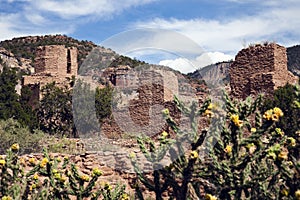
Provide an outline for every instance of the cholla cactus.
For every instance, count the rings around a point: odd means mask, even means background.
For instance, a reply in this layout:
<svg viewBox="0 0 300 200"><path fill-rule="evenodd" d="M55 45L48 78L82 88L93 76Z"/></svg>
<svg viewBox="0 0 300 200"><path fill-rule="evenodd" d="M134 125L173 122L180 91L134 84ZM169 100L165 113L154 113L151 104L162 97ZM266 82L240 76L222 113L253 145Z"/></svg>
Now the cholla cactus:
<svg viewBox="0 0 300 200"><path fill-rule="evenodd" d="M80 173L75 164L69 162L69 158L65 157L62 162L62 158L54 158L53 156L49 156L46 150L44 150L44 157L39 161L32 158L29 160L29 164L33 167L29 172L25 173L23 168L26 164L23 158L19 158L18 155L19 146L15 143L7 152L6 158L0 158L0 198L5 199L12 199L16 200L21 199L71 199L72 196L79 200L86 198L97 200L102 194L104 199L119 200L125 197L125 185L119 185L114 188L101 188L96 187L96 183L99 177L103 174L98 168L94 168L89 175Z"/></svg>
<svg viewBox="0 0 300 200"><path fill-rule="evenodd" d="M188 109L176 99L174 99L180 111L191 119L191 131L180 130L167 111L163 113L169 125L176 134L176 138L171 139L164 132L157 143L149 138L139 138L138 142L141 149L148 161L152 162L154 167L158 165L160 160L169 152L171 156L172 162L169 166L162 168L153 168L152 179L141 171L134 156L131 155L133 165L139 180L144 186L156 194L156 199L162 199L162 194L171 189L171 198L182 199L187 199L190 194L188 185L192 185L198 198L212 199L299 199L299 169L300 165L299 156L289 154L300 146L298 139L286 135L281 129L276 126L282 116L289 113L283 113L279 107L275 107L261 114L262 96L254 100L248 98L244 101L233 101L225 94L225 107L224 112L213 112L209 100L198 110L195 103ZM199 134L196 124L197 117L203 114L208 117L212 123L214 118L218 118L219 124L211 124L210 129ZM210 152L203 161L198 158L199 150L201 146ZM190 141L190 147L186 153L181 145L181 141ZM198 188L202 185L204 189L204 194Z"/></svg>
<svg viewBox="0 0 300 200"><path fill-rule="evenodd" d="M192 179L195 165L201 163L200 159L198 157L198 148L203 142L206 135L206 130L199 134L198 131L197 121L199 116L203 115L210 105L210 100L206 101L200 109L197 109L197 103L193 103L189 108L185 107L176 97L175 102L182 114L188 117L191 122L189 131L184 131L179 129L177 124L171 117L168 109L163 110L163 114L169 126L176 133L176 137L172 139L166 131L162 133L157 143L152 139L148 137L139 137L137 141L141 150L149 162L152 163L153 169L152 178L148 178L147 174L140 169L134 154L130 155L135 172L137 173L138 179L148 190L155 192L157 200L162 199L162 194L171 188L171 195L177 199L181 199L183 200L188 198L188 189ZM160 164L160 163L168 153L172 162L169 166L165 167ZM189 144L188 153L184 151L183 143ZM143 195L137 187L137 194L140 199L143 199Z"/></svg>
<svg viewBox="0 0 300 200"><path fill-rule="evenodd" d="M101 193L102 195L104 200L129 200L129 197L127 193L125 193L125 185L117 184L115 188L111 188L113 187L108 183L106 182L102 184L101 190L98 191L98 193L95 193L94 198L91 199L94 200L99 199L96 197L100 196Z"/></svg>
<svg viewBox="0 0 300 200"><path fill-rule="evenodd" d="M242 102L233 102L226 96L226 102L227 120L224 124L220 135L213 137L216 142L213 149L210 153L211 162L199 168L198 171L200 177L207 180L214 185L214 189L210 189L206 192L216 195L221 199L240 199L244 198L251 199L276 199L291 198L297 189L293 183L295 176L300 176L295 163L291 162L293 159L289 154L290 149L295 148L296 144L295 138L289 138L278 128L276 128L276 124L283 115L281 109L276 107L263 113L259 112L262 100L261 96L254 101L249 98Z"/></svg>
<svg viewBox="0 0 300 200"><path fill-rule="evenodd" d="M22 195L25 191L26 180L23 178L24 172L22 169L22 167L18 158L19 145L17 144L13 144L7 151L7 156L6 154L5 158L1 157L0 162L0 196L1 196L7 199L21 199Z"/></svg>

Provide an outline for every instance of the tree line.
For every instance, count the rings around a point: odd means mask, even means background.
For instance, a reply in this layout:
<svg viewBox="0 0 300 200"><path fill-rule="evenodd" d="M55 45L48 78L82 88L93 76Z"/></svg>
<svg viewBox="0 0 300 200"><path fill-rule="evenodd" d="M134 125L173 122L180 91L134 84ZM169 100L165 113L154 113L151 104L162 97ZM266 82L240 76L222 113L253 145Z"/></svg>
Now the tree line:
<svg viewBox="0 0 300 200"><path fill-rule="evenodd" d="M34 102L38 105L33 106L31 101L32 91L29 86L23 86L21 90L21 95L17 94L16 89L19 79L17 70L4 65L4 66L0 75L0 120L4 120L13 119L19 122L23 126L28 126L31 131L39 129L46 133L53 135L57 135L71 137L76 137L78 134L74 122L72 101L74 90L71 86L74 86L75 79L69 80L69 86L59 88L55 82L48 84L41 88L42 98L39 102ZM96 114L98 122L102 122L103 119L111 116L111 102L113 91L112 87L108 86L101 89L97 87L95 91L91 89L90 85L79 81L79 85L75 90L87 92L94 95L95 107ZM84 116L84 112L80 114L83 116L76 116L80 118Z"/></svg>

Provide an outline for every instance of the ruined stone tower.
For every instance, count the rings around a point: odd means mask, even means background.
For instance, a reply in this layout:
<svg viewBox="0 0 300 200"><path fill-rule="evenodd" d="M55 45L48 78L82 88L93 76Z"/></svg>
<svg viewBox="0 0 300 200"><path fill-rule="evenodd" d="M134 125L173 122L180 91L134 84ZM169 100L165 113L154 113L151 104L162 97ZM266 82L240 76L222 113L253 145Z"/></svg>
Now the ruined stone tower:
<svg viewBox="0 0 300 200"><path fill-rule="evenodd" d="M231 94L233 97L245 99L248 95L256 95L260 93L272 94L277 87L283 86L287 83L293 84L297 82L297 78L288 71L287 66L287 61L286 48L274 43L261 45L261 44L254 45L242 50L236 55L235 60L231 65L229 69L230 78Z"/></svg>
<svg viewBox="0 0 300 200"><path fill-rule="evenodd" d="M51 45L47 46L41 46L36 49L34 64L34 72L32 75L23 77L23 85L29 85L33 91L33 99L37 99L39 100L41 96L40 91L41 87L42 87L49 83L55 82L58 86L62 86L68 84L68 79L72 78L72 76L77 76L78 69L77 56L77 48L73 47L66 48L64 45Z"/></svg>
<svg viewBox="0 0 300 200"><path fill-rule="evenodd" d="M77 49L73 47L67 48L65 46L61 45L52 45L48 46L42 46L37 48L36 51L36 56L34 65L35 71L36 74L45 73L49 73L54 76L67 77L69 77L73 75L77 76Z"/></svg>

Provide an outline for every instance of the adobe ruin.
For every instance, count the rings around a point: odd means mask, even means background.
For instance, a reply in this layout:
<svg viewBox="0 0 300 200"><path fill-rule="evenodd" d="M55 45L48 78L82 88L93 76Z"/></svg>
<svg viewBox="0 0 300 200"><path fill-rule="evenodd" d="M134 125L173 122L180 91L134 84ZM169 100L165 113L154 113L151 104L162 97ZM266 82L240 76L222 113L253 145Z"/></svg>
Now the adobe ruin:
<svg viewBox="0 0 300 200"><path fill-rule="evenodd" d="M292 73L288 71L287 66L287 59L286 48L277 44L273 43L267 43L265 44L259 44L253 45L247 48L242 50L236 55L235 60L231 65L229 69L231 91L231 95L236 98L244 99L250 95L256 95L260 93L264 93L270 95L279 87L283 86L287 83L293 84L297 83L297 79Z"/></svg>
<svg viewBox="0 0 300 200"><path fill-rule="evenodd" d="M42 97L40 91L42 87L49 83L55 82L59 86L66 86L72 78L77 76L78 69L77 56L77 48L73 47L69 47L67 48L63 45L50 45L46 46L41 46L36 49L34 64L34 71L32 75L23 77L23 81L22 85L29 85L33 91L33 95L32 99L38 100Z"/></svg>

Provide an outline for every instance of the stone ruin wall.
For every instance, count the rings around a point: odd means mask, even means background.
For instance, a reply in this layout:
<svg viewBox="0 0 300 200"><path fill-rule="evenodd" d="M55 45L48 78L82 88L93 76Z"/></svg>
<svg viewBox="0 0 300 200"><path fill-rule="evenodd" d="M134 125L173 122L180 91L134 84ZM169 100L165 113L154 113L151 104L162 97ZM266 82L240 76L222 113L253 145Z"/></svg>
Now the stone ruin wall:
<svg viewBox="0 0 300 200"><path fill-rule="evenodd" d="M72 47L68 48L62 45L50 45L48 46L42 46L37 48L36 51L36 56L34 65L35 69L35 73L43 73L41 72L47 73L56 74L60 76L66 76L71 74L76 76L77 74L77 49ZM67 72L68 70L67 69L69 65L70 70L71 71Z"/></svg>
<svg viewBox="0 0 300 200"><path fill-rule="evenodd" d="M250 95L256 95L260 93L265 93L271 95L277 87L283 86L287 83L293 84L297 82L297 78L288 71L287 66L287 61L286 48L274 43L269 44L264 45L258 44L242 50L236 55L235 60L230 67L229 71L230 77L231 95L235 97L244 99Z"/></svg>
<svg viewBox="0 0 300 200"><path fill-rule="evenodd" d="M106 182L114 186L118 184L126 184L126 192L133 195L135 193L134 184L136 181L136 174L131 163L129 156L130 152L135 152L136 158L141 170L145 170L146 173L150 173L152 170L152 164L148 162L143 154L137 147L133 148L122 149L114 150L113 145L109 145L108 149L101 151L86 151L85 146L86 143L78 139L76 139L76 149L73 155L58 153L50 153L49 156L51 158L59 158L62 160L66 157L73 163L77 166L80 174L84 174L90 176L92 172L93 168L97 167L102 171L102 175L98 178L97 184L101 185L101 183ZM29 154L21 155L20 157L24 158L26 164L24 172L29 172L33 167L28 160L31 158L35 158L35 160L42 160L44 154L38 153L34 153L27 155ZM150 197L154 198L155 194L149 191L142 186L143 195L146 197ZM59 169L62 165L62 162L58 166ZM102 147L108 144L100 144ZM163 194L167 198L167 192ZM0 155L4 157L6 155Z"/></svg>
<svg viewBox="0 0 300 200"><path fill-rule="evenodd" d="M68 78L72 78L72 76L77 76L78 67L77 58L77 48L73 47L66 48L64 45L49 45L47 46L41 46L37 48L35 57L34 66L34 72L32 75L23 77L22 85L28 85L32 88L36 88L35 84L39 86L39 90L44 86L49 83L55 82L59 86L66 86L68 83ZM39 96L32 97L32 101L36 101L36 99L40 99L41 95L39 91L37 92L33 92Z"/></svg>
<svg viewBox="0 0 300 200"><path fill-rule="evenodd" d="M114 120L106 120L102 123L101 128L102 133L109 136L119 138L125 133L137 134L144 133L149 136L156 136L164 130L170 131L167 124L163 118L161 111L166 108L170 109L171 116L180 124L188 124L188 119L183 118L173 102L174 95L180 95L179 99L187 101L192 99L197 100L195 89L191 87L188 83L183 81L185 77L176 76L172 71L152 69L140 70L131 69L131 68L122 66L113 69L109 68L104 73L107 78L113 83L115 88L123 92L121 101L117 108L113 112ZM112 82L110 77L114 77Z"/></svg>
<svg viewBox="0 0 300 200"><path fill-rule="evenodd" d="M51 45L47 46L42 46L37 48L35 57L34 66L34 73L30 76L24 76L24 85L40 83L42 86L50 82L56 81L58 83L62 83L66 78L70 78L73 76L77 76L78 67L77 60L77 48L73 47L67 48L63 45Z"/></svg>

